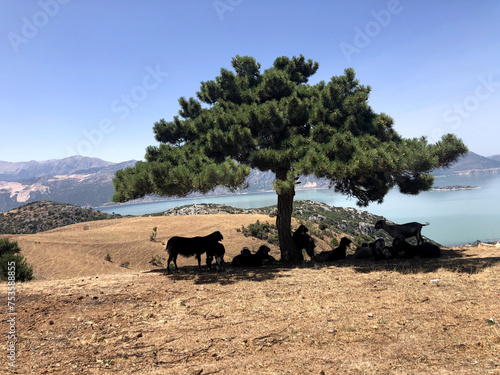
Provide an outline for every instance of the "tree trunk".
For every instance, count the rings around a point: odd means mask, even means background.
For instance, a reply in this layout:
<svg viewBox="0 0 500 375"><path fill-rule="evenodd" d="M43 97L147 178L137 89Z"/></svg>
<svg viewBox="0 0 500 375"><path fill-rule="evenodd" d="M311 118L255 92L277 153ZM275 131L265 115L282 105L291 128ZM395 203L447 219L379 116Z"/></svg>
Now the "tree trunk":
<svg viewBox="0 0 500 375"><path fill-rule="evenodd" d="M278 232L281 255L281 261L290 264L300 264L303 260L302 252L295 247L292 236L291 229L291 222L295 190L292 189L278 194L278 212L276 222Z"/></svg>

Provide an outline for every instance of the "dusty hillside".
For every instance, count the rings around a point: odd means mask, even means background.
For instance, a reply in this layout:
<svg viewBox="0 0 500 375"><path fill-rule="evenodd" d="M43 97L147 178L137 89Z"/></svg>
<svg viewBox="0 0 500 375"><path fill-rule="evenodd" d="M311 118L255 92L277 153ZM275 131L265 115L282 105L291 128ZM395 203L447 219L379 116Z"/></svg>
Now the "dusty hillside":
<svg viewBox="0 0 500 375"><path fill-rule="evenodd" d="M388 260L378 261L346 259L325 266L307 262L301 267L291 268L279 266L245 270L229 268L224 272L197 271L194 260L179 259L180 272L169 275L148 263L152 256L164 254L163 245L148 240L156 225L159 241L166 241L172 234L196 235L222 230L229 260L245 245L256 249L261 242L244 236L237 229L257 220L266 221L266 215L223 215L133 218L78 224L39 234L16 236L24 254L34 266L38 280L16 286L16 373L25 374L318 374L500 374L500 248L492 246L468 247L444 251L443 257L438 259ZM2 333L10 329L4 318L0 324ZM130 261L129 269L118 266L123 261ZM0 348L6 354L8 347L5 339ZM108 251L113 263L103 261ZM9 369L4 359L1 370Z"/></svg>
<svg viewBox="0 0 500 375"><path fill-rule="evenodd" d="M196 271L193 267L183 268L181 272L167 276L159 272L131 272L127 274L35 281L18 286L17 316L16 373L25 374L304 374L498 374L500 370L500 274L499 251L495 248L470 248L464 250L446 251L443 258L435 260L354 261L348 260L325 266L306 264L300 268L271 267L255 270L236 270L229 268L223 273ZM7 321L2 319L0 330L8 332ZM114 231L119 234L121 222L116 222ZM0 346L5 353L8 349L4 340Z"/></svg>
<svg viewBox="0 0 500 375"><path fill-rule="evenodd" d="M147 217L127 218L76 224L41 233L30 235L9 236L9 238L17 240L29 263L34 265L34 276L38 279L56 279L80 276L88 276L158 269L149 263L153 257L166 257L165 246L161 243L166 243L170 237L176 235L191 236L206 235L218 229L224 234L224 245L226 249L226 261L230 261L232 257L238 254L243 246L256 250L263 242L253 238L246 237L239 231L242 225L246 226L259 220L274 223L275 219L265 215L240 215L222 214L217 215L182 216L170 217ZM195 258L178 258L179 267L196 264ZM157 242L149 241L154 227L157 227ZM279 250L271 245L273 255L279 259ZM327 243L319 243L320 248L328 249ZM111 262L104 261L108 252L111 258ZM128 269L119 266L129 261Z"/></svg>

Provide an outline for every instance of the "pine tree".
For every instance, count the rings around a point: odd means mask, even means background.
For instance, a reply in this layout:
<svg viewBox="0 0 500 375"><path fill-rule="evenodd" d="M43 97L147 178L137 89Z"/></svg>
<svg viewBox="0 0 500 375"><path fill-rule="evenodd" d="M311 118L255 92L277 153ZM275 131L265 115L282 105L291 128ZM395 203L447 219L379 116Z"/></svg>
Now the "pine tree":
<svg viewBox="0 0 500 375"><path fill-rule="evenodd" d="M372 202L382 202L389 189L396 186L405 194L417 194L432 187L434 177L429 173L435 168L448 166L467 151L466 146L452 134L448 134L435 144L428 144L426 138L403 139L393 128L393 119L384 113L376 114L368 104L370 87L359 84L353 69L346 69L343 75L332 77L328 83L322 81L314 85L307 84L309 79L317 70L320 64L301 57L280 57L275 60L273 66L261 73L259 64L254 58L237 56L231 60L234 72L222 68L218 77L202 83L196 99L181 97L179 115L168 121L161 119L154 126L154 135L160 145L148 147L144 162L138 162L135 167L118 171L114 179L115 193L112 201L121 202L151 194L171 196L184 196L195 191L206 193L221 185L235 191L247 187L245 180L253 167L263 171L272 171L275 175L274 188L278 196L277 224L282 262L299 263L303 256L294 246L291 235L291 218L297 177L303 175L312 175L330 180L332 189L357 199L358 206L365 206Z"/></svg>

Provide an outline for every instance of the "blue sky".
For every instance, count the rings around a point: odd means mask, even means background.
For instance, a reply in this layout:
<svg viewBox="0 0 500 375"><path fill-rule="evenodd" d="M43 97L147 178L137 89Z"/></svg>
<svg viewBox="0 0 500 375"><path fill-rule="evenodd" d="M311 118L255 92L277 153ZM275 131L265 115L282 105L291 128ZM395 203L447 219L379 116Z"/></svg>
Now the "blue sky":
<svg viewBox="0 0 500 375"><path fill-rule="evenodd" d="M435 142L445 133L454 132L475 152L486 156L500 153L500 2L493 0L399 0L379 1L223 0L121 1L44 0L32 1L0 0L0 120L1 134L0 161L20 161L56 159L78 154L116 162L143 158L146 147L155 143L151 127L161 118L169 120L178 112L177 98L195 96L201 82L215 78L222 67L230 68L231 58L237 54L254 56L266 70L277 57L302 55L319 62L320 68L310 83L342 74L345 68L353 67L361 83L372 87L370 104L375 111L386 113L394 118L396 130L405 137L427 136L430 142Z"/></svg>

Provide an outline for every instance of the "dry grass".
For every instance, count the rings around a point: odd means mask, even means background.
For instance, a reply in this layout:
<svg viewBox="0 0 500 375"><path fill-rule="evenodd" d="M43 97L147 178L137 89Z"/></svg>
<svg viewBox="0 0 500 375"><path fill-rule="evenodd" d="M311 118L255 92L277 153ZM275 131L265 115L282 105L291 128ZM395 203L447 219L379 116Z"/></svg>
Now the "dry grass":
<svg viewBox="0 0 500 375"><path fill-rule="evenodd" d="M196 270L193 260L180 259L181 272L169 276L148 264L151 254L162 254L162 247L149 241L152 228L157 225L159 239L165 241L173 234L198 235L221 229L230 260L244 245L256 248L261 243L244 237L236 229L265 217L245 215L218 215L202 217L136 218L92 223L90 230L85 231L77 225L41 234L17 237L21 246L38 273L47 279L18 285L17 348L17 373L100 374L104 373L175 374L500 374L500 249L492 247L470 247L445 251L443 258L432 260L397 260L380 262L345 260L324 267L308 263L299 268L276 267L249 270L229 269L222 273ZM101 263L107 251L117 263L126 259L131 262L131 270ZM3 320L0 329L6 333L8 325ZM0 347L6 353L5 338ZM498 321L489 325L490 317ZM43 256L53 260L44 263Z"/></svg>

